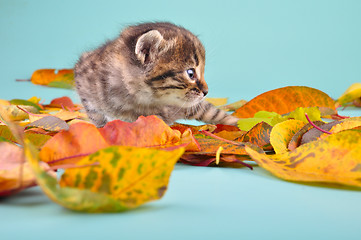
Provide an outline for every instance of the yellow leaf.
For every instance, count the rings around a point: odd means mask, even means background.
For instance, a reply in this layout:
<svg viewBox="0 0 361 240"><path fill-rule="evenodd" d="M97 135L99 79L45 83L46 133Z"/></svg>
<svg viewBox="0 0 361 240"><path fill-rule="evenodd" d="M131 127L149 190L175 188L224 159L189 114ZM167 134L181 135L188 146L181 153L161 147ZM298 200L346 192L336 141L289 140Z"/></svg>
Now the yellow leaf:
<svg viewBox="0 0 361 240"><path fill-rule="evenodd" d="M1 113L7 115L2 117L5 117L11 121L20 121L28 118L29 117L28 113L25 112L21 110L15 105L11 105L7 106L0 106L1 110ZM26 110L28 112L37 113L38 111L35 107L31 106L20 106L21 108Z"/></svg>
<svg viewBox="0 0 361 240"><path fill-rule="evenodd" d="M1 99L0 100L0 106L7 106L11 105L9 101Z"/></svg>
<svg viewBox="0 0 361 240"><path fill-rule="evenodd" d="M329 132L333 134L336 133L346 130L352 129L357 127L361 126L361 120L348 120L346 121L342 121L341 123L337 124L330 129ZM328 136L330 134L325 133L323 134L322 134L320 138L323 138Z"/></svg>
<svg viewBox="0 0 361 240"><path fill-rule="evenodd" d="M280 178L291 181L324 182L337 183L347 185L361 187L361 132L356 130L349 130L330 135L326 138L305 144L299 147L294 151L281 154L271 155L261 154L247 147L245 149L254 161L255 161L263 168Z"/></svg>
<svg viewBox="0 0 361 240"><path fill-rule="evenodd" d="M171 151L167 151L144 148L117 146L114 146L101 150L83 159L76 164L80 166L98 163L100 165L88 167L68 169L64 173L60 182L60 186L74 187L82 189L87 189L96 192L107 194L121 202L128 208L133 208L149 201L158 199L163 196L168 184L168 180L175 164L184 152L183 148Z"/></svg>
<svg viewBox="0 0 361 240"><path fill-rule="evenodd" d="M228 98L206 98L205 100L214 105L215 106L221 106L227 104Z"/></svg>
<svg viewBox="0 0 361 240"><path fill-rule="evenodd" d="M355 100L361 97L361 83L354 83L340 96L335 105L342 106Z"/></svg>
<svg viewBox="0 0 361 240"><path fill-rule="evenodd" d="M25 153L27 158L34 170L39 185L43 190L47 196L57 203L67 208L78 211L95 212L111 212L122 211L134 208L146 202L162 197L166 190L171 172L175 164L183 153L185 148L179 148L169 151L145 148L119 146L115 146L103 149L89 156L84 158L72 169L66 169L62 177L60 186L56 179L50 176L39 167L38 151L25 139Z"/></svg>
<svg viewBox="0 0 361 240"><path fill-rule="evenodd" d="M41 99L35 96L34 96L29 99L27 100L30 102L37 104L39 103Z"/></svg>
<svg viewBox="0 0 361 240"><path fill-rule="evenodd" d="M289 151L288 150L288 145L290 141L296 132L302 128L305 124L304 121L291 119L286 121L276 124L271 131L270 136L270 142L273 147L275 152L278 154Z"/></svg>

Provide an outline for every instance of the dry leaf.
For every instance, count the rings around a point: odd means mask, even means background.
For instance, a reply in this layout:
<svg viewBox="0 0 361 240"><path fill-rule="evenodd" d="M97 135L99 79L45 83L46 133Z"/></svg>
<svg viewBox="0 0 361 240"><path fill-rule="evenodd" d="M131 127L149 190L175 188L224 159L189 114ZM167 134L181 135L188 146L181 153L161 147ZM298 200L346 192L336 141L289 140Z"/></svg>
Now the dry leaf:
<svg viewBox="0 0 361 240"><path fill-rule="evenodd" d="M325 93L319 90L313 88L307 87L296 86L287 87L281 88L266 92L256 97L235 111L234 116L241 118L250 118L254 116L254 114L261 110L271 112L275 112L279 114L285 114L290 112L294 110L299 107L326 107L331 109L335 109L335 104L334 100Z"/></svg>
<svg viewBox="0 0 361 240"><path fill-rule="evenodd" d="M347 185L361 187L361 131L353 130L347 130L329 136L321 140L311 142L303 145L291 152L287 152L282 154L270 155L261 154L251 149L246 147L247 153L263 168L280 178L291 181L324 182L337 183Z"/></svg>
<svg viewBox="0 0 361 240"><path fill-rule="evenodd" d="M63 120L55 116L46 116L44 117L39 119L26 125L27 128L32 127L42 128L42 129L50 131L54 131L67 130L69 129L69 125Z"/></svg>
<svg viewBox="0 0 361 240"><path fill-rule="evenodd" d="M236 141L244 142L248 142L256 145L266 150L270 150L270 133L272 128L273 127L268 124L264 122L261 122L257 124L240 138L236 139Z"/></svg>
<svg viewBox="0 0 361 240"><path fill-rule="evenodd" d="M354 83L339 97L336 103L337 106L345 106L345 105L361 98L361 83Z"/></svg>
<svg viewBox="0 0 361 240"><path fill-rule="evenodd" d="M87 155L111 145L137 146L140 147L154 147L161 148L173 146L181 144L181 132L172 129L161 120L155 116L149 116L147 117L139 117L137 121L130 123L117 120L108 123L102 128L97 129L93 124L87 123L76 123L71 125L68 131L62 131L57 134L44 145L40 152L40 160L48 162L51 166L79 161L79 156ZM183 139L183 143L187 140Z"/></svg>
<svg viewBox="0 0 361 240"><path fill-rule="evenodd" d="M310 123L305 124L300 130L295 133L291 139L288 145L288 150L290 150L290 151L294 150L301 145L301 141L304 134L310 130L314 128L313 127ZM324 122L320 121L315 121L312 123L319 127L325 124Z"/></svg>
<svg viewBox="0 0 361 240"><path fill-rule="evenodd" d="M206 101L214 105L215 106L221 106L227 104L228 98L205 98Z"/></svg>
<svg viewBox="0 0 361 240"><path fill-rule="evenodd" d="M305 124L304 121L291 119L286 121L276 124L271 131L270 136L270 142L276 154L278 154L289 151L288 150L288 145L292 138Z"/></svg>
<svg viewBox="0 0 361 240"><path fill-rule="evenodd" d="M238 101L227 105L221 106L219 108L225 111L234 111L239 108L246 104L248 102L245 100L240 100Z"/></svg>
<svg viewBox="0 0 361 240"><path fill-rule="evenodd" d="M114 146L103 149L89 156L82 159L79 163L78 168L68 169L63 174L60 187L56 179L45 173L39 166L38 154L36 149L27 141L25 141L25 152L27 158L34 170L38 183L47 196L55 202L67 208L78 211L93 212L115 212L122 211L134 208L149 201L161 198L166 191L170 175L175 163L184 152L184 148L179 148L172 151L120 146Z"/></svg>
<svg viewBox="0 0 361 240"><path fill-rule="evenodd" d="M44 85L48 85L55 82L59 83L60 82L65 83L66 88L72 87L74 84L74 74L72 69L63 69L56 71L58 70L52 69L41 69L37 70L32 74L31 81L34 84Z"/></svg>

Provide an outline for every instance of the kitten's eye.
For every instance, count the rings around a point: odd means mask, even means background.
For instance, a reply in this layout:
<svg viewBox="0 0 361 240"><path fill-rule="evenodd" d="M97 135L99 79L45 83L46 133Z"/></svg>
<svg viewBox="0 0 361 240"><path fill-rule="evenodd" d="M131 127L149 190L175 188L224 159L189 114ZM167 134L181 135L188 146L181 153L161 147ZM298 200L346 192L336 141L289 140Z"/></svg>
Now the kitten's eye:
<svg viewBox="0 0 361 240"><path fill-rule="evenodd" d="M193 68L189 68L191 69L186 70L188 76L191 80L195 80L196 78L195 69Z"/></svg>

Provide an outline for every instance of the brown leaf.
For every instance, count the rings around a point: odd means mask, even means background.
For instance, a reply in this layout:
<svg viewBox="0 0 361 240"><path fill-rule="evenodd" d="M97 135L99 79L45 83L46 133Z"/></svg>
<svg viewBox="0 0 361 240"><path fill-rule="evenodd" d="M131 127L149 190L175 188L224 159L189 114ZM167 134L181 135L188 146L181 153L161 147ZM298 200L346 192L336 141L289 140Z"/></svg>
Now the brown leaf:
<svg viewBox="0 0 361 240"><path fill-rule="evenodd" d="M316 140L324 133L319 130L315 128L311 128L309 131L304 134L303 135L301 141L301 145L306 144L304 143L308 143ZM333 121L319 126L320 128L326 131L328 131L334 126L341 122L342 121Z"/></svg>
<svg viewBox="0 0 361 240"><path fill-rule="evenodd" d="M246 155L235 155L221 154L220 159L220 163L216 164L216 157L212 154L185 154L181 157L180 161L184 164L195 166L212 166L216 165L220 166L232 166L236 167L245 166L253 170L252 166L248 164L243 162L245 160L251 160L249 159L251 158Z"/></svg>
<svg viewBox="0 0 361 240"><path fill-rule="evenodd" d="M311 129L314 127L309 123L305 125L295 134L294 134L290 141L288 145L288 149L291 151L294 150L301 145L301 142L303 135ZM324 122L320 121L315 121L313 122L316 126L320 126L319 127L325 124Z"/></svg>
<svg viewBox="0 0 361 240"><path fill-rule="evenodd" d="M57 117L53 116L46 116L44 117L39 119L33 122L26 125L27 128L32 127L43 128L44 130L53 131L67 130L69 129L69 125L63 120Z"/></svg>
<svg viewBox="0 0 361 240"><path fill-rule="evenodd" d="M272 129L272 126L264 122L261 122L257 124L240 138L236 139L236 141L244 142L248 142L256 145L262 148L265 148L265 150L269 150L273 148L270 145L270 133Z"/></svg>

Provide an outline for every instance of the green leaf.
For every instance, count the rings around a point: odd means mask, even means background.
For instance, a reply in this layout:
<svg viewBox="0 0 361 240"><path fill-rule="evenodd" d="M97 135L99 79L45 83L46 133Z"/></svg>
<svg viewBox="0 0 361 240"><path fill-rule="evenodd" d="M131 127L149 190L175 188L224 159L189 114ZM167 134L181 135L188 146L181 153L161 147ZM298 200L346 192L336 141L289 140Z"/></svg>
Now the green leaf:
<svg viewBox="0 0 361 240"><path fill-rule="evenodd" d="M59 81L55 81L51 82L46 86L58 88L69 89L73 89L74 87L75 86L67 82Z"/></svg>
<svg viewBox="0 0 361 240"><path fill-rule="evenodd" d="M20 99L13 99L9 101L11 102L10 103L13 105L23 105L32 106L36 108L36 109L40 111L41 110L42 110L38 105L32 102L26 100Z"/></svg>

